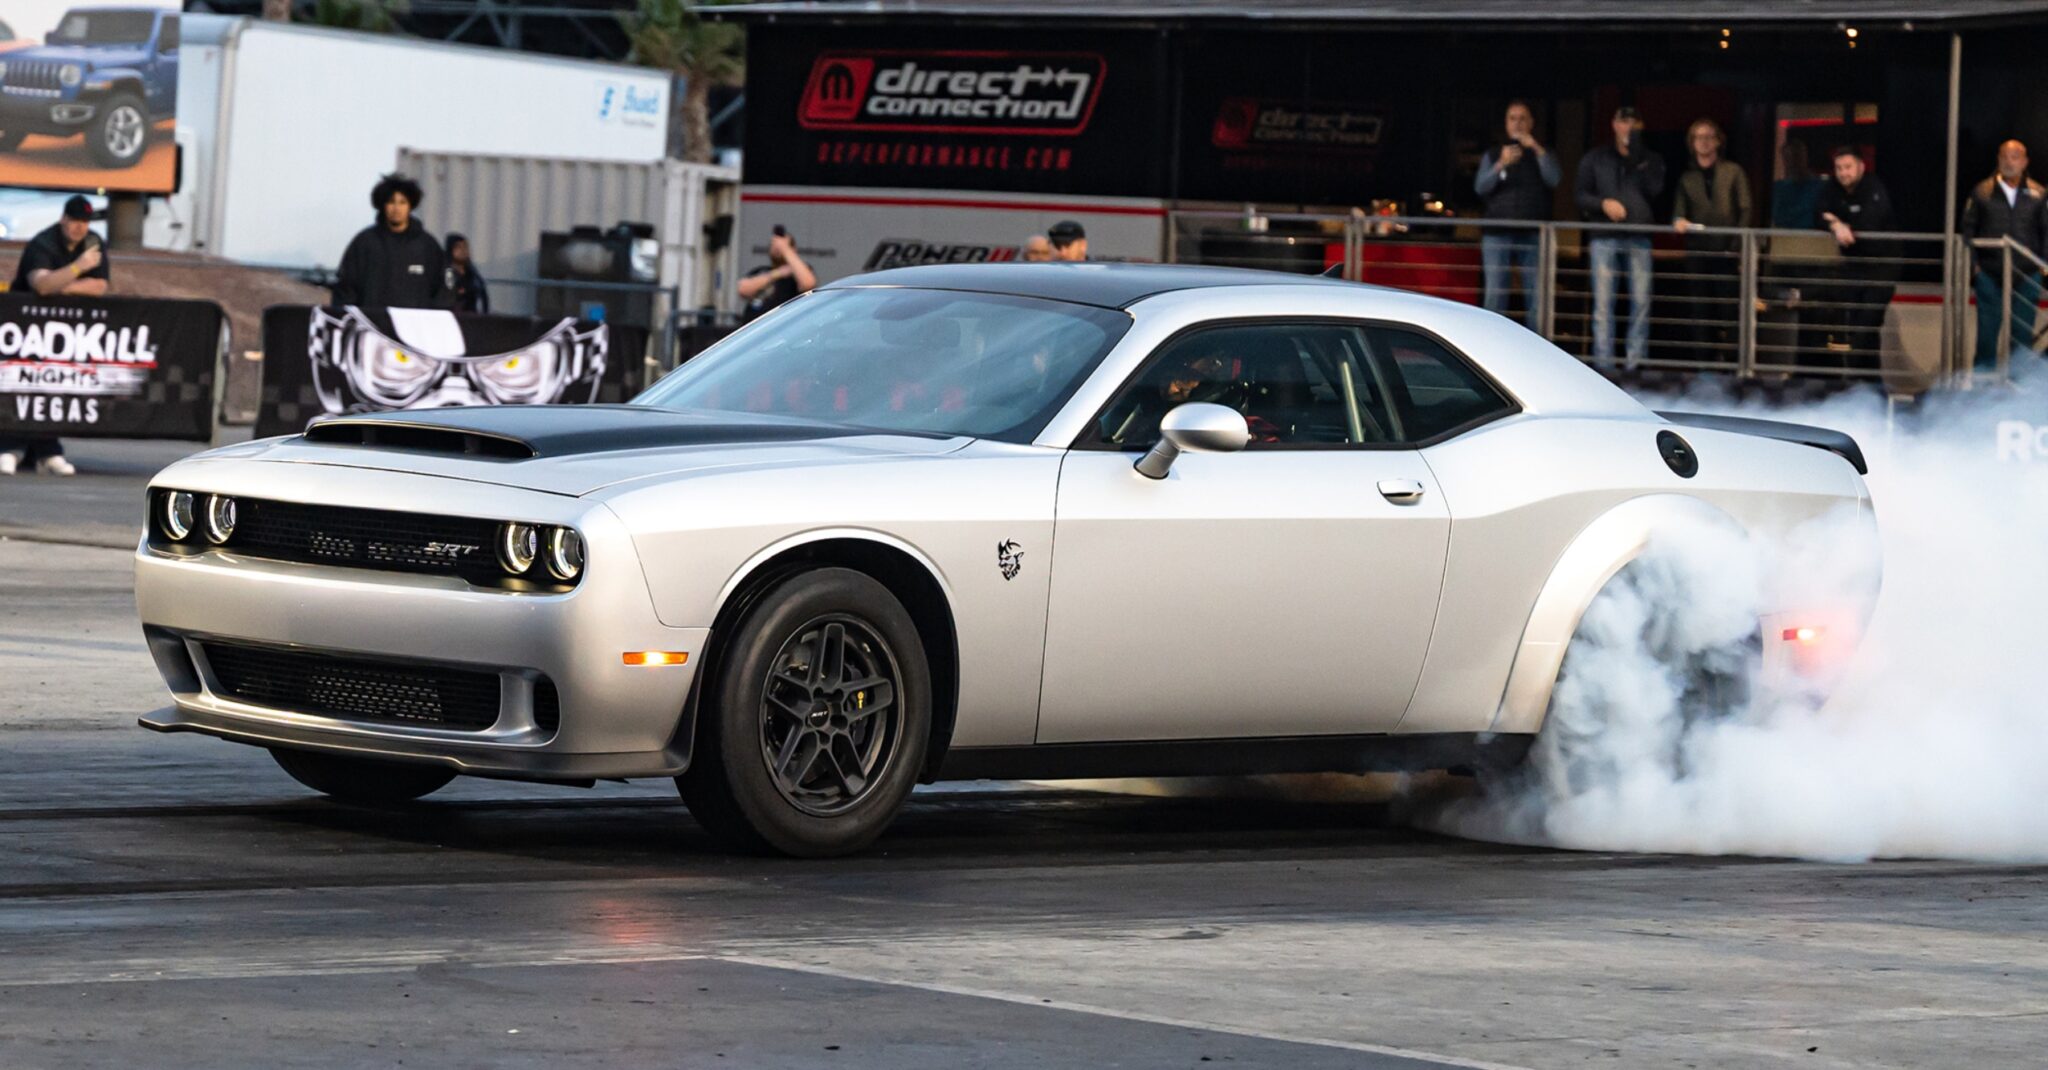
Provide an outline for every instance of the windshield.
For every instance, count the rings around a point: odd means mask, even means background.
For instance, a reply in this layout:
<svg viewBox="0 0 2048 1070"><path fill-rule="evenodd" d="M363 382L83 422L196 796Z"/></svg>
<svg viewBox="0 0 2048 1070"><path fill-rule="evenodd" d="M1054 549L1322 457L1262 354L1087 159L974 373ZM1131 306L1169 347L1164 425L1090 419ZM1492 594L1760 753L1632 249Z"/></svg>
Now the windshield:
<svg viewBox="0 0 2048 1070"><path fill-rule="evenodd" d="M693 359L636 398L634 405L785 415L856 426L1027 442L1038 432L1128 328L1131 320L1121 312L1067 303L1004 295L896 288L857 288L818 291L792 302Z"/></svg>
<svg viewBox="0 0 2048 1070"><path fill-rule="evenodd" d="M74 44L133 44L149 41L156 13L149 11L96 11L92 12L73 12L66 15L52 37L53 43Z"/></svg>

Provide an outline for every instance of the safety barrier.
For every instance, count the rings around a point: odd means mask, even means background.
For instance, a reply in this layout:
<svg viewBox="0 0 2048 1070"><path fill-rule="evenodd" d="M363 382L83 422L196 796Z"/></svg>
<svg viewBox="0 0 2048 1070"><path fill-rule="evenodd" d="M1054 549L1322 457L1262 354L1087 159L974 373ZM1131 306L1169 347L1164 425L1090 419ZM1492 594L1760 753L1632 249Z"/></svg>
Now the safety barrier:
<svg viewBox="0 0 2048 1070"><path fill-rule="evenodd" d="M1725 374L1744 379L1828 378L1877 381L1893 393L1918 393L1938 383L1964 388L2008 375L2015 346L2035 346L2048 331L2048 316L2035 316L2048 263L2008 240L1966 241L1937 234L1871 231L1844 246L1826 231L1477 220L1471 218L1202 211L1176 211L1169 218L1168 258L1175 261L1321 273L1483 305L1519 321L1590 364L1614 370Z"/></svg>

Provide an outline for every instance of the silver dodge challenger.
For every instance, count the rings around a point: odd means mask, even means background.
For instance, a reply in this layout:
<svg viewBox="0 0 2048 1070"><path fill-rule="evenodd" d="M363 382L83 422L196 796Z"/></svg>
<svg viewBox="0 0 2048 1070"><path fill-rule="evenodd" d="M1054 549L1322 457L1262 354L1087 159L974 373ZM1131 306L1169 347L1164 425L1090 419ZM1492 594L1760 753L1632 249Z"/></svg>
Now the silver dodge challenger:
<svg viewBox="0 0 2048 1070"><path fill-rule="evenodd" d="M140 723L266 747L297 781L345 801L396 805L468 775L565 784L670 776L704 827L736 848L820 857L859 850L879 836L919 781L1514 767L1531 750L1583 609L1660 531L1712 524L1775 532L1832 512L1873 520L1856 442L1820 428L1650 411L1566 353L1497 314L1410 293L1267 272L1138 264L914 266L825 285L733 334L623 405L446 408L322 418L303 433L199 453L156 476L136 563L138 615L174 702ZM1867 606L1786 606L1759 620L1758 656L1812 637L1804 620L1867 614Z"/></svg>

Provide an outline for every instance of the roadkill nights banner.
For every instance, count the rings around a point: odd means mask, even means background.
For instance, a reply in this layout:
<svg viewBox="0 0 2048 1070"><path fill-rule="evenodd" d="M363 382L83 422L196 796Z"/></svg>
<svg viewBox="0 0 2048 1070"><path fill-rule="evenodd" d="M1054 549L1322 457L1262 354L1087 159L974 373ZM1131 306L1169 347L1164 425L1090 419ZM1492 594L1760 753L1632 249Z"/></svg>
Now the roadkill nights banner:
<svg viewBox="0 0 2048 1070"><path fill-rule="evenodd" d="M279 306L265 310L262 395L255 432L258 437L299 433L311 420L328 415L479 405L605 403L625 402L640 390L647 334L640 328L579 319L463 314L433 309Z"/></svg>
<svg viewBox="0 0 2048 1070"><path fill-rule="evenodd" d="M136 437L209 440L213 434L214 379L225 320L221 307L209 302L119 298L68 298L0 293L0 434L25 433L80 437Z"/></svg>

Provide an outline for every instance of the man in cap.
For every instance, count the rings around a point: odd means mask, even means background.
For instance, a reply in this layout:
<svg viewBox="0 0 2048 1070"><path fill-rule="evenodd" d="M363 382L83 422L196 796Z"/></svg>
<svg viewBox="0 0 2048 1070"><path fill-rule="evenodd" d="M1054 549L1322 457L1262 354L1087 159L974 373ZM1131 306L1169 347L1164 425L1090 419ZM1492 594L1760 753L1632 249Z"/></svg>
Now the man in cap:
<svg viewBox="0 0 2048 1070"><path fill-rule="evenodd" d="M1666 178L1664 160L1642 143L1643 123L1634 107L1620 107L1610 123L1614 139L1589 151L1579 163L1575 199L1585 218L1596 223L1646 226L1654 222L1653 201L1663 190ZM1624 261L1629 280L1630 315L1626 344L1627 367L1634 369L1647 355L1651 285L1651 241L1647 233L1599 231L1589 241L1593 288L1593 356L1601 365L1611 365L1614 357L1614 309L1617 263Z"/></svg>
<svg viewBox="0 0 2048 1070"><path fill-rule="evenodd" d="M1059 261L1078 262L1088 260L1088 241L1083 227L1077 221L1065 220L1054 224L1046 233L1054 252L1054 259Z"/></svg>
<svg viewBox="0 0 2048 1070"><path fill-rule="evenodd" d="M13 292L50 296L97 297L109 291L110 271L101 238L89 229L95 210L84 196L72 196L65 202L60 220L36 235L24 249L10 287ZM0 475L11 475L24 465L32 465L40 472L62 476L74 475L75 469L64 456L61 440L54 436L0 437Z"/></svg>
<svg viewBox="0 0 2048 1070"><path fill-rule="evenodd" d="M424 195L418 183L402 173L382 175L369 197L378 214L375 222L354 237L344 253L331 294L334 304L373 307L450 308L454 297L443 248L414 215Z"/></svg>

